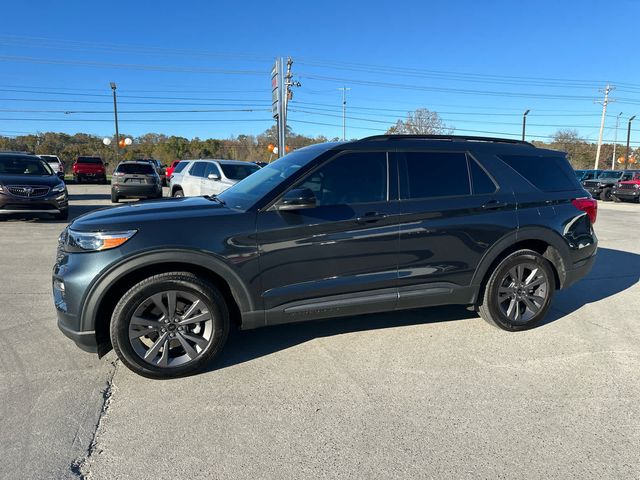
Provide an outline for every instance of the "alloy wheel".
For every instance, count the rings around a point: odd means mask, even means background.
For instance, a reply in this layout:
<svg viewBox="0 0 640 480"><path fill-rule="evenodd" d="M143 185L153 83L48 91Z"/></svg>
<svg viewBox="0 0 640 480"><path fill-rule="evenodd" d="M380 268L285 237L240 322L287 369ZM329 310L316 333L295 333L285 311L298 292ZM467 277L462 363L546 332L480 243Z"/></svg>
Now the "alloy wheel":
<svg viewBox="0 0 640 480"><path fill-rule="evenodd" d="M544 306L549 292L549 282L546 272L535 263L521 263L508 270L498 288L498 304L503 314L514 324L521 324L526 323L536 316Z"/></svg>

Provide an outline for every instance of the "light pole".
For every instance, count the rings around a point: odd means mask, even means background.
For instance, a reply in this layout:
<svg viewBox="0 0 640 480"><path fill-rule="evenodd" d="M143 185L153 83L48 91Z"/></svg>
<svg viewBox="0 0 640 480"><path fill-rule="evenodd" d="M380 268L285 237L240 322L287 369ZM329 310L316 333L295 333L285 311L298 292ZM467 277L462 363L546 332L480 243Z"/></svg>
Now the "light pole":
<svg viewBox="0 0 640 480"><path fill-rule="evenodd" d="M629 168L628 167L629 154L630 144L630 139L631 125L632 121L636 118L636 114L628 119L627 143L626 141L625 165L625 169Z"/></svg>
<svg viewBox="0 0 640 480"><path fill-rule="evenodd" d="M526 120L527 116L530 112L530 110L528 109L523 113L522 130L522 141L525 141L526 124Z"/></svg>
<svg viewBox="0 0 640 480"><path fill-rule="evenodd" d="M342 106L343 126L343 136L342 140L346 142L346 92L351 89L346 87L342 87L337 89L342 91Z"/></svg>
<svg viewBox="0 0 640 480"><path fill-rule="evenodd" d="M119 133L118 126L117 105L116 90L117 86L116 86L115 82L110 82L110 86L113 92L114 111L115 123L115 140L114 146L116 157L116 163L119 159Z"/></svg>
<svg viewBox="0 0 640 480"><path fill-rule="evenodd" d="M614 142L612 160L612 170L615 170L616 150L617 142L617 138L619 122L620 118L623 113L624 112L621 112L617 115L616 120L614 139Z"/></svg>

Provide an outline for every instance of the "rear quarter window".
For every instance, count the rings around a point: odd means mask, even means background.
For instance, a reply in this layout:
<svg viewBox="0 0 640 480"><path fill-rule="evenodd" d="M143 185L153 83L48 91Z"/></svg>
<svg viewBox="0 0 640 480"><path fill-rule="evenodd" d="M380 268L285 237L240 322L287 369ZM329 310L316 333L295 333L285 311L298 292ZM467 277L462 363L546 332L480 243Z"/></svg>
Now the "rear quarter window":
<svg viewBox="0 0 640 480"><path fill-rule="evenodd" d="M567 160L563 157L557 156L523 155L499 155L499 158L512 168L534 186L543 191L548 192L568 191L580 189L581 188L573 171Z"/></svg>

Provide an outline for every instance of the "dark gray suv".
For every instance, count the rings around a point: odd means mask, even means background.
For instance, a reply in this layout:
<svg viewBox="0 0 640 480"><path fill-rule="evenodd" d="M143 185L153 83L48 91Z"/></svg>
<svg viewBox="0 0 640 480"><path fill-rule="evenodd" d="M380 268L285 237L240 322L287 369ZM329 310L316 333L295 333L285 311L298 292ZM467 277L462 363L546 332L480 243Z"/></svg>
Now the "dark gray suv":
<svg viewBox="0 0 640 480"><path fill-rule="evenodd" d="M38 156L22 153L0 152L0 217L9 214L49 214L59 220L66 220L68 216L68 193L64 181L60 179L47 163Z"/></svg>
<svg viewBox="0 0 640 480"><path fill-rule="evenodd" d="M320 144L300 149L270 164L219 195L148 202L98 211L76 219L61 235L53 277L53 291L60 329L83 349L103 355L113 347L124 364L141 375L157 378L180 376L194 371L220 353L232 325L247 329L291 322L447 304L471 305L490 323L510 331L528 329L544 318L556 290L569 286L588 273L596 256L596 203L578 182L563 153L512 140L448 136L377 136L351 142Z"/></svg>

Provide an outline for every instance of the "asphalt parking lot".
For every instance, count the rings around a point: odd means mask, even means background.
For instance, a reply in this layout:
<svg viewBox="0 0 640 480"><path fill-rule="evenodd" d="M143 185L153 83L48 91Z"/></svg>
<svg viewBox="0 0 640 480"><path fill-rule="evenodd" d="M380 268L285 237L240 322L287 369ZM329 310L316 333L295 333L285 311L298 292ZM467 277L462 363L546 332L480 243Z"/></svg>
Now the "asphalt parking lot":
<svg viewBox="0 0 640 480"><path fill-rule="evenodd" d="M640 205L601 203L596 229L601 243L597 263L588 278L557 295L546 323L523 333L509 333L493 328L463 307L444 307L282 326L233 334L222 357L205 373L174 381L151 381L135 375L118 363L113 352L101 360L78 349L57 330L49 284L58 235L66 223L32 218L14 218L0 222L0 452L0 478L141 478L616 478L640 478L640 241ZM70 185L72 217L109 204L108 185Z"/></svg>

